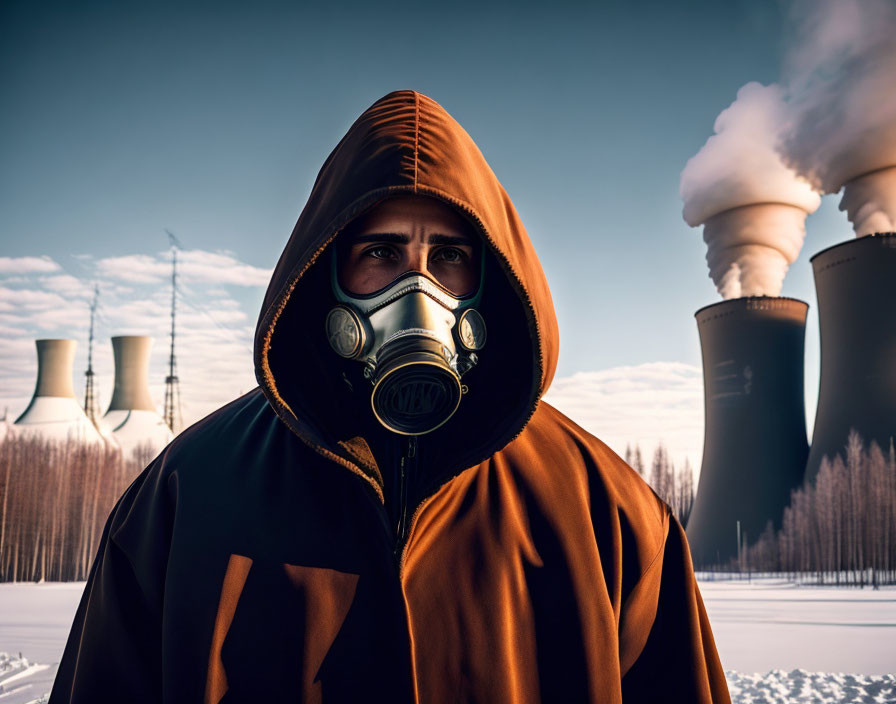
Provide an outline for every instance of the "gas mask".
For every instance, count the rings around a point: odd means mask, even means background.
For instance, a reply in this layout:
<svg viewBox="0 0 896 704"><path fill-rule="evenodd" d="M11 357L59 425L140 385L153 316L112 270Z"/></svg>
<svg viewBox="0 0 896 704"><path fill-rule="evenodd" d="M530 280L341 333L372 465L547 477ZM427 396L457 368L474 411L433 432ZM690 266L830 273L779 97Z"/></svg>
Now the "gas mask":
<svg viewBox="0 0 896 704"><path fill-rule="evenodd" d="M475 307L480 303L484 271L480 273L478 290L459 299L422 273L408 272L374 294L360 295L344 291L339 283L335 252L331 258L331 277L333 292L338 303L326 316L326 333L331 347L339 356L363 363L363 375L372 385L371 404L376 417L387 430L404 435L420 435L433 431L449 420L457 409L466 390L460 379L478 362L477 354L485 345L486 331L484 320Z"/></svg>

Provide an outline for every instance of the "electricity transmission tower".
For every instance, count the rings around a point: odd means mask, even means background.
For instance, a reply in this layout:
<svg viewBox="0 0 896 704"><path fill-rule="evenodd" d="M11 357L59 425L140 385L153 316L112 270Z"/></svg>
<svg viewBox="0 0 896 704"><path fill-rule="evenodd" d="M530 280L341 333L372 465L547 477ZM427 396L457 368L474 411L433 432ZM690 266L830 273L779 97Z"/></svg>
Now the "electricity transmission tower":
<svg viewBox="0 0 896 704"><path fill-rule="evenodd" d="M95 317L98 300L98 285L95 284L93 296L90 307L90 323L88 343L87 369L85 373L86 378L84 408L85 413L95 427L98 427L98 417L99 413L97 405L95 382L95 374L92 365L92 358L94 338L94 331Z"/></svg>
<svg viewBox="0 0 896 704"><path fill-rule="evenodd" d="M176 332L176 299L177 277L177 254L180 244L178 240L172 232L166 230L171 247L172 255L171 298L171 314L170 351L168 369L168 374L165 379L164 412L164 419L173 433L177 433L182 422L180 400L179 379L177 374L175 348Z"/></svg>

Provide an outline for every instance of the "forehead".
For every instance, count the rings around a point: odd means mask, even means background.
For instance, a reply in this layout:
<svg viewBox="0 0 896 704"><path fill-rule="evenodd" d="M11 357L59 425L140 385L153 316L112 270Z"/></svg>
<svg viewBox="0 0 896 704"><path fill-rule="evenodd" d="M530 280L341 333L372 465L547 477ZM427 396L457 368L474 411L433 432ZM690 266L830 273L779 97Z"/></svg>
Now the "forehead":
<svg viewBox="0 0 896 704"><path fill-rule="evenodd" d="M377 204L353 221L347 230L346 235L351 236L376 232L413 234L417 232L436 233L464 237L474 240L478 238L473 227L460 213L450 206L434 198L412 195L392 197Z"/></svg>

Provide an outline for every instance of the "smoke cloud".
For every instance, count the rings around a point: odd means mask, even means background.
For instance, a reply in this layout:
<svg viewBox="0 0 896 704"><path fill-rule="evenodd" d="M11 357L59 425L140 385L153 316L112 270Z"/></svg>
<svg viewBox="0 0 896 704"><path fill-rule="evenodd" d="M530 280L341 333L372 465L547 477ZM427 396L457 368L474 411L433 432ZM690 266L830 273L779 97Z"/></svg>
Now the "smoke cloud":
<svg viewBox="0 0 896 704"><path fill-rule="evenodd" d="M789 115L779 146L786 163L803 175L817 190L834 194L846 183L858 177L896 165L896 3L891 0L794 0L792 6L797 40L785 58L784 82L787 87ZM889 212L891 221L896 213Z"/></svg>
<svg viewBox="0 0 896 704"><path fill-rule="evenodd" d="M803 208L777 203L761 203L729 209L708 218L704 225L704 239L707 244L707 261L711 276L723 298L727 299L745 296L779 295L786 272L800 252L805 234L804 225L807 213Z"/></svg>
<svg viewBox="0 0 896 704"><path fill-rule="evenodd" d="M798 40L786 58L785 77L788 93L789 120L782 132L779 147L785 161L821 191L832 194L844 188L840 209L846 211L857 236L896 229L896 175L896 89L896 3L888 0L795 0L793 8Z"/></svg>
<svg viewBox="0 0 896 704"><path fill-rule="evenodd" d="M776 148L788 113L783 89L777 85L764 86L758 83L748 83L739 90L735 101L719 115L714 124L715 133L686 165L681 177L680 193L684 203L683 219L693 227L703 224L710 275L724 298L751 295L779 295L785 274L798 255L805 235L805 217L820 205L820 196L784 162Z"/></svg>
<svg viewBox="0 0 896 704"><path fill-rule="evenodd" d="M844 191L839 207L846 212L857 236L862 236L880 232L896 232L896 166L871 172L847 182L844 186Z"/></svg>
<svg viewBox="0 0 896 704"><path fill-rule="evenodd" d="M896 0L791 0L793 39L785 59L781 85L747 84L739 90L736 101L718 116L714 134L684 168L680 185L684 219L693 227L703 224L710 274L722 296L779 295L785 273L798 254L805 235L805 217L819 206L818 192L835 193L843 189L840 209L846 212L858 236L896 229ZM779 204L778 208L756 208L761 204Z"/></svg>

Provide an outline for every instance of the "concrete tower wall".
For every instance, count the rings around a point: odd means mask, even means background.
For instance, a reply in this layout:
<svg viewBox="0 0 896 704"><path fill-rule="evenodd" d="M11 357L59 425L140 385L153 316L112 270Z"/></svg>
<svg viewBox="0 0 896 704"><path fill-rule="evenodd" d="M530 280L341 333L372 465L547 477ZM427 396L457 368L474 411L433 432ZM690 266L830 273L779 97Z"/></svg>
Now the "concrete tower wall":
<svg viewBox="0 0 896 704"><path fill-rule="evenodd" d="M118 410L144 410L157 411L151 397L148 385L149 359L152 342L152 338L145 336L117 336L111 338L115 365L115 378L112 398L107 412Z"/></svg>
<svg viewBox="0 0 896 704"><path fill-rule="evenodd" d="M701 343L704 374L705 433L703 457L696 500L686 528L692 556L697 565L719 564L737 555L737 521L751 542L758 537L770 519L779 528L784 507L788 504L791 489L801 484L808 448L806 436L803 373L803 360L807 303L793 299L774 297L745 297L725 301L698 310L696 316Z"/></svg>
<svg viewBox="0 0 896 704"><path fill-rule="evenodd" d="M102 443L103 439L76 400L73 388L73 365L76 341L63 339L36 340L38 371L35 392L28 406L15 422L17 434L23 437L38 436L44 439L65 441L70 440L89 443Z"/></svg>
<svg viewBox="0 0 896 704"><path fill-rule="evenodd" d="M824 250L812 258L816 286L821 340L821 372L819 394L812 445L806 467L806 478L814 482L823 457L844 452L850 428L855 428L866 442L876 441L885 451L896 432L896 232L857 238Z"/></svg>
<svg viewBox="0 0 896 704"><path fill-rule="evenodd" d="M103 425L112 435L127 457L138 451L142 460L150 459L169 443L174 436L158 413L151 397L148 384L149 358L152 338L144 336L119 336L112 338L115 366L115 382L110 406L103 417Z"/></svg>
<svg viewBox="0 0 896 704"><path fill-rule="evenodd" d="M34 396L69 398L75 398L73 386L73 365L77 342L72 339L40 339L36 341L38 364L38 374Z"/></svg>

